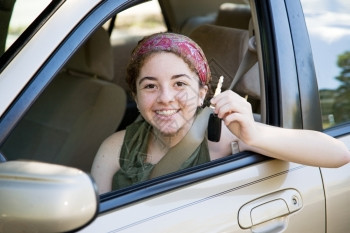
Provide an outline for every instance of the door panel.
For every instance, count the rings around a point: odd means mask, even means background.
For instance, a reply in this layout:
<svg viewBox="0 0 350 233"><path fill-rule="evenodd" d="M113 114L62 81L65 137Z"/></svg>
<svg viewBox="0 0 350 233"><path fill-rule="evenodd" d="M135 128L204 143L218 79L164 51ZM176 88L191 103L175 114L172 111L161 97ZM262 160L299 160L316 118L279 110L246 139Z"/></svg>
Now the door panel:
<svg viewBox="0 0 350 233"><path fill-rule="evenodd" d="M327 212L327 232L337 233L350 232L350 224L349 223L350 209L347 207L350 206L350 163L339 168L333 169L321 168L322 176L324 181L325 189ZM349 135L338 138L345 143L350 150L350 135Z"/></svg>
<svg viewBox="0 0 350 233"><path fill-rule="evenodd" d="M238 223L238 214L241 207L252 201L278 191L293 190L301 195L302 207L295 212L288 215L278 216L287 226L286 232L325 232L325 213L324 196L319 168L309 167L277 160L270 160L265 162L231 172L170 192L159 195L149 199L102 214L89 226L80 232L250 232L250 228L243 230Z"/></svg>

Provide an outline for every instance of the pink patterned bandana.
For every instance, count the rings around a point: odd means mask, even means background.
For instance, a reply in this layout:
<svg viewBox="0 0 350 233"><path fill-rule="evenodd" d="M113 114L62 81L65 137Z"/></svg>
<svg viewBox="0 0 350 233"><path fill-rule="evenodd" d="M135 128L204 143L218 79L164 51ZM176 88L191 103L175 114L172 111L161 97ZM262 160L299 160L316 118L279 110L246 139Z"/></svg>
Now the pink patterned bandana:
<svg viewBox="0 0 350 233"><path fill-rule="evenodd" d="M131 59L135 60L138 56L158 51L167 51L176 53L185 57L192 63L196 70L198 74L200 80L203 85L207 85L210 80L210 69L204 54L201 48L192 40L186 36L174 33L158 33L147 37L140 42L133 52Z"/></svg>

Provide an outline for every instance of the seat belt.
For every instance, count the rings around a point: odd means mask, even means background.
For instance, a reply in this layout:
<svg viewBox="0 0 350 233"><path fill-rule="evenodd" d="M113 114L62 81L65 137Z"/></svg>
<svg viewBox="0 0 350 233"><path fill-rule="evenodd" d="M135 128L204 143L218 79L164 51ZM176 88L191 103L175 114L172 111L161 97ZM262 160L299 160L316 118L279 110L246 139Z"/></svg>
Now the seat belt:
<svg viewBox="0 0 350 233"><path fill-rule="evenodd" d="M250 38L248 42L248 48L244 55L244 56L240 64L232 81L228 89L228 90L232 90L234 87L238 82L244 75L246 73L255 65L257 61L256 46L255 36L254 36Z"/></svg>
<svg viewBox="0 0 350 233"><path fill-rule="evenodd" d="M165 156L155 165L151 173L150 178L157 177L168 173L178 171L183 163L187 160L196 149L202 143L206 133L208 122L209 116L214 110L208 107L205 107L196 117L190 129L183 139L179 143L173 147L169 149Z"/></svg>

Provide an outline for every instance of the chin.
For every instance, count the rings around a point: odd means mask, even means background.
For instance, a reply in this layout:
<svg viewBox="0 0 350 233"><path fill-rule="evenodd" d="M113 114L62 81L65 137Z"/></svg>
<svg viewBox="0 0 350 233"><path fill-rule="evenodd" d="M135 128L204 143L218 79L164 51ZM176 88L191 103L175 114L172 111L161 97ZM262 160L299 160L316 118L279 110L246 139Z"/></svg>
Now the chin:
<svg viewBox="0 0 350 233"><path fill-rule="evenodd" d="M185 130L186 131L189 126L190 128L190 125L186 124L188 122L183 122L180 118L179 120L165 121L163 121L153 122L153 127L162 135L168 137L177 136L180 132L181 131Z"/></svg>
<svg viewBox="0 0 350 233"><path fill-rule="evenodd" d="M168 137L175 136L179 131L179 129L175 128L174 128L170 126L171 127L168 127L158 128L158 131L164 136Z"/></svg>

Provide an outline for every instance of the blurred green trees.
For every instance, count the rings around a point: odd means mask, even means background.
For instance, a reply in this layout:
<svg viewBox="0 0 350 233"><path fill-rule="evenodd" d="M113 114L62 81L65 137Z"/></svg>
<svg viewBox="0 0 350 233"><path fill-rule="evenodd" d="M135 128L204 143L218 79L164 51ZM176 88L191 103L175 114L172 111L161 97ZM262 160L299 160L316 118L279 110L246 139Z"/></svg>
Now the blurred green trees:
<svg viewBox="0 0 350 233"><path fill-rule="evenodd" d="M337 64L341 69L340 75L335 78L341 83L339 87L336 89L335 96L335 100L333 108L334 114L335 122L339 123L347 121L350 121L350 51L348 51L344 53L339 55L338 58Z"/></svg>
<svg viewBox="0 0 350 233"><path fill-rule="evenodd" d="M320 98L321 102L322 112L323 127L327 128L333 125L335 125L350 121L350 51L346 51L338 56L337 63L338 66L341 70L339 75L334 78L339 81L340 85L335 89L324 89L320 90Z"/></svg>

